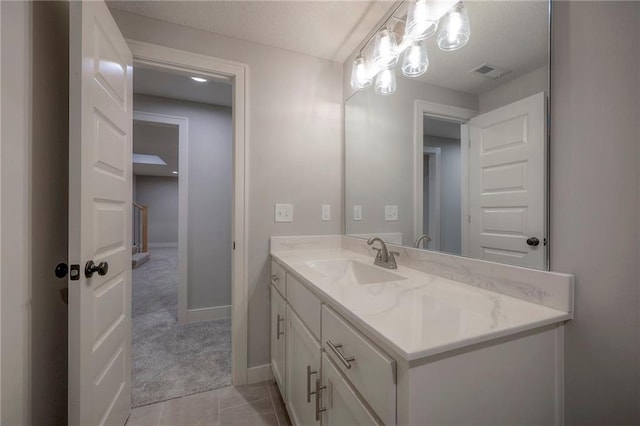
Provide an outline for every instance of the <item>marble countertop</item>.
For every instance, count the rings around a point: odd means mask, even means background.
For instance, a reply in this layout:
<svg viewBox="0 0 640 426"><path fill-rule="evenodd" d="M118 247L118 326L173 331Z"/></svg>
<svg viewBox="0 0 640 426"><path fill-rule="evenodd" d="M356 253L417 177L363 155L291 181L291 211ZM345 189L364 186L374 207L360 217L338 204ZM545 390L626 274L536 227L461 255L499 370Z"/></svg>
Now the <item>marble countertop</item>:
<svg viewBox="0 0 640 426"><path fill-rule="evenodd" d="M369 284L356 284L332 279L309 265L315 261L347 259L369 264L373 264L373 258L344 249L332 248L326 249L271 250L272 257L288 269L311 290L373 338L387 345L408 362L456 349L571 319L572 313L551 308L409 268L399 265L397 270L385 270L407 278L402 280Z"/></svg>

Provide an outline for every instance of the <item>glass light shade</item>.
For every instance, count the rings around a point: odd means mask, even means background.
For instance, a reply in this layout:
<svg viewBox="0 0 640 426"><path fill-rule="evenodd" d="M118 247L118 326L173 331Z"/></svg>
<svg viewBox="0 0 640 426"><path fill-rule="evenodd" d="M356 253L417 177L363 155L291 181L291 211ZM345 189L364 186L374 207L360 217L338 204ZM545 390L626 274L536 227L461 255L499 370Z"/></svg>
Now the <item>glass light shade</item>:
<svg viewBox="0 0 640 426"><path fill-rule="evenodd" d="M412 77L416 77L425 73L428 70L429 62L425 43L421 41L413 42L405 51L402 66L402 71L405 76Z"/></svg>
<svg viewBox="0 0 640 426"><path fill-rule="evenodd" d="M383 28L376 36L374 48L374 63L381 69L386 69L395 66L398 60L399 55L397 47L397 43L395 33L387 28Z"/></svg>
<svg viewBox="0 0 640 426"><path fill-rule="evenodd" d="M451 8L444 18L437 39L438 46L445 51L450 51L458 49L462 47L468 42L470 35L470 26L468 14L462 2L460 2Z"/></svg>
<svg viewBox="0 0 640 426"><path fill-rule="evenodd" d="M405 36L415 41L424 40L433 34L437 30L438 24L438 17L434 15L432 8L431 2L427 0L411 0L408 10L406 26L405 27Z"/></svg>
<svg viewBox="0 0 640 426"><path fill-rule="evenodd" d="M352 68L351 77L351 87L355 90L361 90L366 88L370 86L372 82L372 78L368 69L365 59L360 55L355 58Z"/></svg>
<svg viewBox="0 0 640 426"><path fill-rule="evenodd" d="M396 80L395 71L392 69L387 69L380 71L377 75L375 85L375 93L382 95L390 95L396 91Z"/></svg>

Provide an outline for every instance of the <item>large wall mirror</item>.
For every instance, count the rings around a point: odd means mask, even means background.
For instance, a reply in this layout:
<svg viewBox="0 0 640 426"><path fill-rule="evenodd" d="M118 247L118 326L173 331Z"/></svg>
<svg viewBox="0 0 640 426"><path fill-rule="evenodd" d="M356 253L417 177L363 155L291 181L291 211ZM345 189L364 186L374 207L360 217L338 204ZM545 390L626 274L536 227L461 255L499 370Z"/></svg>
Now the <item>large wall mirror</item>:
<svg viewBox="0 0 640 426"><path fill-rule="evenodd" d="M427 73L415 78L403 77L399 62L395 70L397 80L395 92L385 96L374 93L374 84L353 94L345 103L345 234L365 238L376 234L388 242L475 258L539 269L548 269L548 221L547 136L549 81L550 3L541 1L465 1L471 30L468 44L454 52L439 49L435 36L425 40L429 61Z"/></svg>

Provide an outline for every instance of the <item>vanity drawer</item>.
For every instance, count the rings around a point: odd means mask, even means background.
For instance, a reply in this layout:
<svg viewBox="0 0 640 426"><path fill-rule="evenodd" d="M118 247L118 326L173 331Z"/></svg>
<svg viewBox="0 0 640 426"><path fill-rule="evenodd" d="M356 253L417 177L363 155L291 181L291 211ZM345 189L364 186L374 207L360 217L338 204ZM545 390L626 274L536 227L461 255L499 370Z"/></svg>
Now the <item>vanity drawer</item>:
<svg viewBox="0 0 640 426"><path fill-rule="evenodd" d="M287 284L287 300L290 305L317 339L320 340L321 314L321 301L316 296L294 277L287 272L286 278Z"/></svg>
<svg viewBox="0 0 640 426"><path fill-rule="evenodd" d="M387 424L396 424L396 362L382 351L366 337L356 330L334 311L324 305L322 309L322 345L329 356L381 419Z"/></svg>
<svg viewBox="0 0 640 426"><path fill-rule="evenodd" d="M285 269L281 265L274 261L271 261L271 275L270 280L272 285L280 292L283 297L286 297L286 288Z"/></svg>

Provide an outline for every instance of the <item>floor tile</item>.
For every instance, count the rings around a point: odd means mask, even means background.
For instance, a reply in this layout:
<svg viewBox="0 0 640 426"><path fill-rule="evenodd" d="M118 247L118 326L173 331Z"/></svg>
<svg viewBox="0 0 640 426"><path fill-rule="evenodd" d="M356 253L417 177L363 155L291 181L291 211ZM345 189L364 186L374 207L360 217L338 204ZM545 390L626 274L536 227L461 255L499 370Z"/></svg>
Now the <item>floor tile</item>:
<svg viewBox="0 0 640 426"><path fill-rule="evenodd" d="M280 426L291 426L291 422L289 417L283 400L278 387L275 381L270 380L268 383L268 387L272 400L276 415Z"/></svg>
<svg viewBox="0 0 640 426"><path fill-rule="evenodd" d="M219 393L220 409L223 410L227 408L263 399L270 397L266 382L261 382L256 384L239 386L231 386L217 390Z"/></svg>
<svg viewBox="0 0 640 426"><path fill-rule="evenodd" d="M225 409L221 409L219 416L220 426L242 425L265 426L278 426L278 421L272 405L271 399L268 396L267 398L241 405Z"/></svg>
<svg viewBox="0 0 640 426"><path fill-rule="evenodd" d="M163 403L154 404L133 409L126 423L127 426L157 426L160 424L160 420L163 410Z"/></svg>
<svg viewBox="0 0 640 426"><path fill-rule="evenodd" d="M181 426L205 424L210 424L217 425L218 417L218 391L214 390L171 400L165 402L160 424L164 426Z"/></svg>

